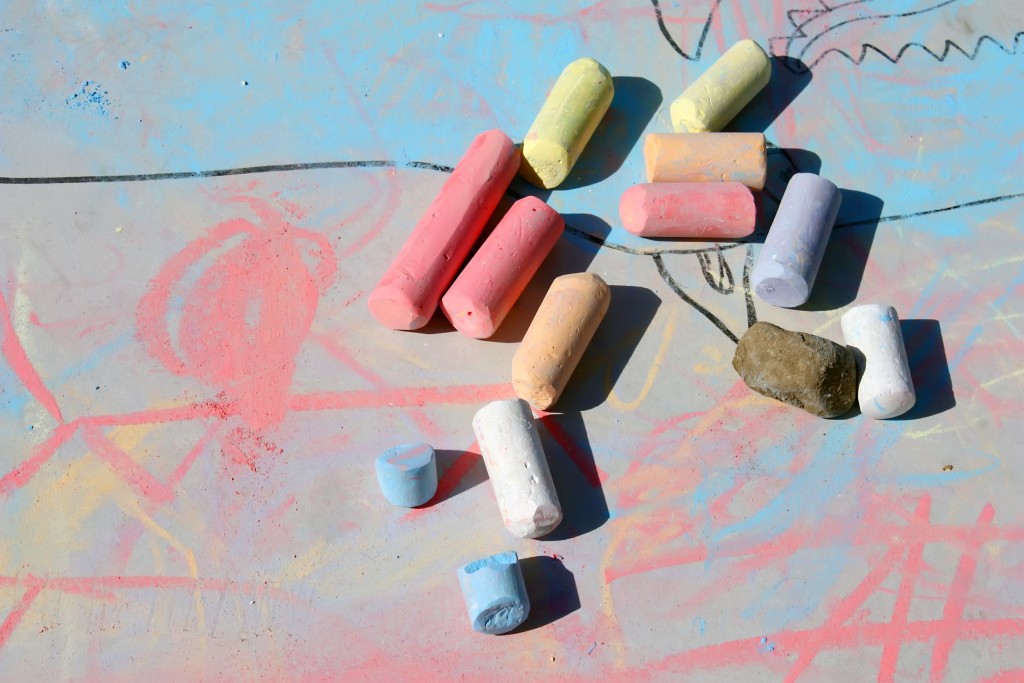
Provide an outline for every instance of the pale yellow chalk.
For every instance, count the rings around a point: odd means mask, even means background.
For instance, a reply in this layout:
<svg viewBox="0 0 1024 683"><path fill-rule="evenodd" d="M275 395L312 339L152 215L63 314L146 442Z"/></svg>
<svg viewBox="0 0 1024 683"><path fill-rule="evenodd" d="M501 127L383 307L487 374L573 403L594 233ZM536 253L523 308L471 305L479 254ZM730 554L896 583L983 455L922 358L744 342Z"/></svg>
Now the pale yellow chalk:
<svg viewBox="0 0 1024 683"><path fill-rule="evenodd" d="M758 44L748 39L739 41L728 50L699 78L687 88L671 105L670 112L674 130L678 133L691 132L716 132L722 130L769 82L771 75L771 63L768 56Z"/></svg>
<svg viewBox="0 0 1024 683"><path fill-rule="evenodd" d="M614 95L612 77L606 68L592 58L581 58L568 65L560 75L528 132L523 143L521 175L532 184L549 189L556 187L564 181L609 107Z"/></svg>

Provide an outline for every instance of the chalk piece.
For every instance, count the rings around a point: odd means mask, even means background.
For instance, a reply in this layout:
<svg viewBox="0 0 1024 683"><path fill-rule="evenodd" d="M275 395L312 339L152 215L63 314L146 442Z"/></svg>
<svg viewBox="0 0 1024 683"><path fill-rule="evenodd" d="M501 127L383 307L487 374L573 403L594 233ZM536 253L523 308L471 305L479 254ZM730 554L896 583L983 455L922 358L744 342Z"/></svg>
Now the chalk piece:
<svg viewBox="0 0 1024 683"><path fill-rule="evenodd" d="M394 505L405 507L414 507L426 503L434 496L437 486L437 476L435 452L430 445L419 443L401 445L388 450L376 458L375 464L379 485L386 499Z"/></svg>
<svg viewBox="0 0 1024 683"><path fill-rule="evenodd" d="M413 330L424 326L435 312L440 298L453 280L518 169L520 154L512 141L500 130L491 130L477 136L405 243L369 298L369 306L372 313L383 325L396 330Z"/></svg>
<svg viewBox="0 0 1024 683"><path fill-rule="evenodd" d="M606 283L594 273L576 273L560 276L553 281L521 343L513 359L512 378L516 394L539 410L546 410L557 401L609 307L610 291Z"/></svg>
<svg viewBox="0 0 1024 683"><path fill-rule="evenodd" d="M506 551L466 564L458 570L458 578L472 627L476 631L489 634L502 634L513 630L524 622L529 613L530 603L517 554L513 551Z"/></svg>
<svg viewBox="0 0 1024 683"><path fill-rule="evenodd" d="M756 222L756 208L753 195L748 187L738 182L712 183L652 183L635 185L624 192L620 201L619 211L625 229L634 234L647 237L702 238L733 239L749 236L754 230Z"/></svg>
<svg viewBox="0 0 1024 683"><path fill-rule="evenodd" d="M794 406L821 417L836 417L848 411L856 398L856 364L852 351L827 339L806 333L788 331L766 322L758 322L751 326L739 341L732 363L749 388L761 394Z"/></svg>
<svg viewBox="0 0 1024 683"><path fill-rule="evenodd" d="M667 134L653 133L646 136L644 146L644 156L648 182L739 182L754 190L762 190L765 184L767 171L766 146L764 134L758 133L673 133Z"/></svg>
<svg viewBox="0 0 1024 683"><path fill-rule="evenodd" d="M441 300L441 308L454 327L462 333L473 338L488 338L496 331L563 232L564 222L559 213L535 197L525 197L514 204L470 261Z"/></svg>
<svg viewBox="0 0 1024 683"><path fill-rule="evenodd" d="M670 113L674 131L680 133L716 132L722 130L769 82L771 75L771 61L760 45L746 38L736 43L728 50L671 104Z"/></svg>
<svg viewBox="0 0 1024 683"><path fill-rule="evenodd" d="M841 325L845 341L852 350L858 365L859 376L858 399L861 412L869 418L884 419L896 417L910 410L916 402L916 396L897 313L891 305L869 304L851 308L841 317Z"/></svg>
<svg viewBox="0 0 1024 683"><path fill-rule="evenodd" d="M606 68L591 58L581 58L569 64L560 75L524 139L521 175L535 186L552 189L564 181L611 104L614 93L612 77Z"/></svg>
<svg viewBox="0 0 1024 683"><path fill-rule="evenodd" d="M509 532L521 538L540 538L555 529L562 520L562 511L532 413L528 405L523 400L512 399L492 402L479 410L474 417L472 424L504 523Z"/></svg>
<svg viewBox="0 0 1024 683"><path fill-rule="evenodd" d="M751 279L758 297L770 304L781 307L794 307L804 304L810 296L842 199L841 193L833 183L819 176L806 173L800 173L792 176L752 273Z"/></svg>

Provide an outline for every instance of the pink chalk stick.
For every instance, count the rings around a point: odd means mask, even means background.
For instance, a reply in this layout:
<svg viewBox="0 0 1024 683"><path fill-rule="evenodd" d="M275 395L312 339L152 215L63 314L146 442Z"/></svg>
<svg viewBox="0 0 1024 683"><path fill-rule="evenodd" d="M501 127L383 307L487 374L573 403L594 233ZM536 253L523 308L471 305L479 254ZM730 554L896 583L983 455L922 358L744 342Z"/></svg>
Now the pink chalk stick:
<svg viewBox="0 0 1024 683"><path fill-rule="evenodd" d="M620 201L620 216L627 231L641 236L650 237L721 238L728 239L746 237L754 231L756 222L756 209L752 193L746 186L738 182L717 183L652 183L635 185L624 192Z"/></svg>
<svg viewBox="0 0 1024 683"><path fill-rule="evenodd" d="M370 296L368 304L372 314L385 326L398 330L413 330L424 326L434 314L441 296L452 281L519 168L520 152L506 135L498 130L490 130L476 137Z"/></svg>
<svg viewBox="0 0 1024 683"><path fill-rule="evenodd" d="M563 232L564 222L559 213L535 197L525 197L514 204L471 260L441 300L442 311L456 328L465 335L480 339L490 337L500 325Z"/></svg>

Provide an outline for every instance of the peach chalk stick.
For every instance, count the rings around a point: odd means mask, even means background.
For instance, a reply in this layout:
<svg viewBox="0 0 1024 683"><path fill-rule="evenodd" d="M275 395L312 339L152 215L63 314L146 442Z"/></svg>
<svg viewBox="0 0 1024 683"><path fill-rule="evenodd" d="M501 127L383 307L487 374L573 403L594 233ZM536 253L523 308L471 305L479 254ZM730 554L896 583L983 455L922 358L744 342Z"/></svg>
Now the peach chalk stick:
<svg viewBox="0 0 1024 683"><path fill-rule="evenodd" d="M466 336L481 339L490 337L500 325L563 232L564 222L559 213L535 197L525 197L514 204L461 273L441 301L441 309L454 327Z"/></svg>
<svg viewBox="0 0 1024 683"><path fill-rule="evenodd" d="M649 237L736 239L750 235L754 230L756 222L756 209L753 195L749 188L738 182L719 183L653 183L636 185L626 190L621 197L619 209L624 228L633 234Z"/></svg>
<svg viewBox="0 0 1024 683"><path fill-rule="evenodd" d="M576 273L558 277L553 281L513 359L512 373L514 390L518 396L539 410L546 410L556 403L608 309L610 301L610 291L606 283L597 275L590 273Z"/></svg>
<svg viewBox="0 0 1024 683"><path fill-rule="evenodd" d="M387 327L398 330L415 330L425 325L436 311L440 298L452 281L516 173L520 163L520 153L510 139L500 130L490 130L477 136L405 243L393 262L369 297L369 307L375 318Z"/></svg>
<svg viewBox="0 0 1024 683"><path fill-rule="evenodd" d="M767 169L765 136L760 133L681 133L661 134L656 133L645 136L644 155L648 182L739 182L754 190L762 190L765 184Z"/></svg>

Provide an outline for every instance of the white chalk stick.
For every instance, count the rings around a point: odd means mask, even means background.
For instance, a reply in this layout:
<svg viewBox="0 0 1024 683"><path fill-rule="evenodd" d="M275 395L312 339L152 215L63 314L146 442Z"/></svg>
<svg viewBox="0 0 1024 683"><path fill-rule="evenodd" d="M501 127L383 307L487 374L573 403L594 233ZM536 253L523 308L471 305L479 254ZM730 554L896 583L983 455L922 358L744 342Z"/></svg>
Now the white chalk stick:
<svg viewBox="0 0 1024 683"><path fill-rule="evenodd" d="M841 317L841 326L846 344L852 349L857 360L860 378L858 390L858 400L861 412L869 418L884 419L895 417L907 412L915 403L916 397L898 317L894 307L880 304L856 306L848 311Z"/></svg>
<svg viewBox="0 0 1024 683"><path fill-rule="evenodd" d="M473 420L473 427L505 526L513 534L522 538L538 538L554 530L562 520L562 512L531 409L525 401L518 399L494 401L478 411Z"/></svg>

